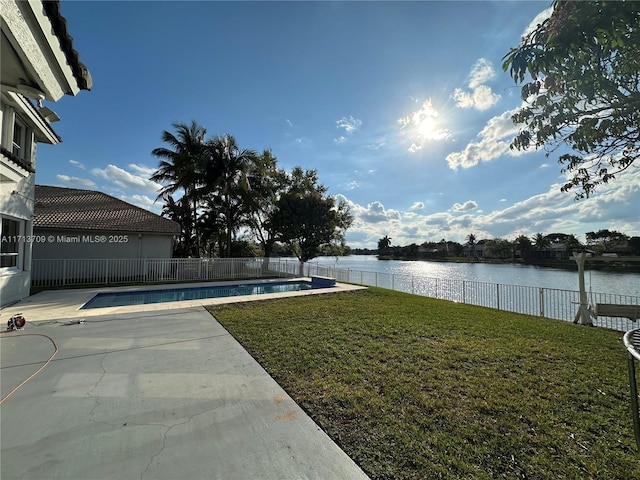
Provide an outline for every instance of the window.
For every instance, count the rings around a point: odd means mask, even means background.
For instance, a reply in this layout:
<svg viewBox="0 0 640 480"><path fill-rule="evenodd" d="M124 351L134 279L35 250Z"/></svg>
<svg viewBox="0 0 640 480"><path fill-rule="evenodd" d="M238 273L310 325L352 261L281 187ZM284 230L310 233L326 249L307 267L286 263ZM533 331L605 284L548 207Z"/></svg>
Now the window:
<svg viewBox="0 0 640 480"><path fill-rule="evenodd" d="M18 221L6 218L2 218L0 237L0 268L17 268L19 263L20 244L19 240L20 230L20 222Z"/></svg>
<svg viewBox="0 0 640 480"><path fill-rule="evenodd" d="M12 153L18 157L23 159L28 160L27 156L28 152L27 137L27 129L25 124L16 116L15 119L13 135L13 146Z"/></svg>

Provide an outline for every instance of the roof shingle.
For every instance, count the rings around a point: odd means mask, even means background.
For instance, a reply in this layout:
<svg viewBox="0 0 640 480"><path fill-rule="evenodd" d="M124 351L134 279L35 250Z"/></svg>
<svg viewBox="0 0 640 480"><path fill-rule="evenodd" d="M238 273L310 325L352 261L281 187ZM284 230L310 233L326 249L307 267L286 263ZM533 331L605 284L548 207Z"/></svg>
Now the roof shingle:
<svg viewBox="0 0 640 480"><path fill-rule="evenodd" d="M181 229L178 223L133 205L101 192L60 187L36 185L35 190L35 206L34 227L95 231L134 232L142 233L179 234Z"/></svg>
<svg viewBox="0 0 640 480"><path fill-rule="evenodd" d="M69 34L67 28L67 22L61 13L59 0L50 0L48 1L43 1L43 10L51 22L54 34L57 36L68 63L71 67L79 89L82 90L92 90L92 78L88 69L79 59L78 53L73 47L73 38Z"/></svg>

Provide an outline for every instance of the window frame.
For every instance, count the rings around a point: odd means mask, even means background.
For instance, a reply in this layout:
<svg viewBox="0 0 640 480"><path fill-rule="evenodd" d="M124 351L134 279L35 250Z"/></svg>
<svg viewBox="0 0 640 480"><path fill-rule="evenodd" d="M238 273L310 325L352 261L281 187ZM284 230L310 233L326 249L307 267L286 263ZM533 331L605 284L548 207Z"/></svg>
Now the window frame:
<svg viewBox="0 0 640 480"><path fill-rule="evenodd" d="M24 236L26 220L2 215L0 219L0 271L19 271L23 269L24 261L24 241L20 241ZM15 260L6 265L5 264L6 259L12 258ZM14 224L12 229L8 226L9 223Z"/></svg>
<svg viewBox="0 0 640 480"><path fill-rule="evenodd" d="M29 129L26 123L18 115L14 113L13 137L12 140L12 153L17 157L30 162L29 154L30 150L29 139Z"/></svg>

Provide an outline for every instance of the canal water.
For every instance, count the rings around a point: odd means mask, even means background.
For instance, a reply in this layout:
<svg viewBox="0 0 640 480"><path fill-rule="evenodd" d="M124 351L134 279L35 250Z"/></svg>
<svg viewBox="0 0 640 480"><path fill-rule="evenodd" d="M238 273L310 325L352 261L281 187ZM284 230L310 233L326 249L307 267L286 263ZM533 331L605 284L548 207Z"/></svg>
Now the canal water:
<svg viewBox="0 0 640 480"><path fill-rule="evenodd" d="M319 257L309 262L310 264L329 265L339 269L346 269L361 271L452 279L504 284L518 285L577 291L579 289L577 267L575 271L556 268L514 264L460 263L417 261L379 260L374 255L352 255L344 257ZM640 273L621 272L590 270L588 264L585 269L585 284L588 292L611 294L640 296Z"/></svg>

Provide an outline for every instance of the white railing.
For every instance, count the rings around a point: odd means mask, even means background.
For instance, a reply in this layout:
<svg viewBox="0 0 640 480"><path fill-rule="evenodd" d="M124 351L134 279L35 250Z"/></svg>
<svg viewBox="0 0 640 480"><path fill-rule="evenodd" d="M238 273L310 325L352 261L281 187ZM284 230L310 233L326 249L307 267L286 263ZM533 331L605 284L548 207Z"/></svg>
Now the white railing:
<svg viewBox="0 0 640 480"><path fill-rule="evenodd" d="M491 283L454 279L342 269L318 264L305 264L305 276L315 275L332 277L339 281L380 287L418 295L519 313L573 322L580 303L578 291L529 286ZM640 305L640 296L600 293L590 293L590 304L604 303ZM635 323L625 318L613 317L599 317L593 320L594 325L621 331L627 331L634 328Z"/></svg>
<svg viewBox="0 0 640 480"><path fill-rule="evenodd" d="M190 259L176 258L174 259L36 259L32 261L31 281L32 287L42 288L66 286L93 285L106 285L138 283L144 284L155 283L244 279L264 277L262 258L217 259ZM271 272L271 274L280 274L279 269Z"/></svg>
<svg viewBox="0 0 640 480"><path fill-rule="evenodd" d="M267 263L264 258L236 258L232 259L69 259L51 260L35 259L32 263L32 287L43 288L66 286L127 284L136 283L144 284L198 281L215 281L272 277L307 276L327 276L343 282L374 286L440 299L572 322L578 309L579 295L577 291L430 277L343 269L306 262L301 269L298 260L287 258L270 258ZM590 303L640 304L640 297L636 296L601 293L590 293ZM610 317L600 317L594 320L595 325L622 331L630 330L634 325L629 319Z"/></svg>

